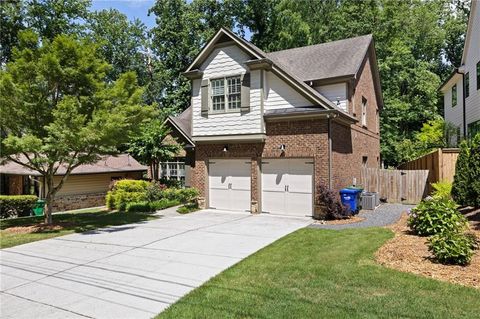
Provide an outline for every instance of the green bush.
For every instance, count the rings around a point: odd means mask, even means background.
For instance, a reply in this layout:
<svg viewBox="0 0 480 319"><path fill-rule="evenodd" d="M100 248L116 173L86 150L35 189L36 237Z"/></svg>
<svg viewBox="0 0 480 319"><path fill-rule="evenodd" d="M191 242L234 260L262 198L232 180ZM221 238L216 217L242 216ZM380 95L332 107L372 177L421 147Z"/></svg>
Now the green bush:
<svg viewBox="0 0 480 319"><path fill-rule="evenodd" d="M151 203L147 202L133 202L131 203L126 204L126 208L125 211L129 213L138 212L151 212L155 210L152 207Z"/></svg>
<svg viewBox="0 0 480 319"><path fill-rule="evenodd" d="M475 137L468 141L463 141L460 146L460 152L456 164L456 168L452 190L452 196L456 202L463 206L469 206L480 207L480 132Z"/></svg>
<svg viewBox="0 0 480 319"><path fill-rule="evenodd" d="M181 214L186 214L199 210L198 204L196 203L188 203L182 206L177 209L177 212Z"/></svg>
<svg viewBox="0 0 480 319"><path fill-rule="evenodd" d="M155 211L156 210L160 210L171 207L179 205L181 203L177 200L162 199L162 200L152 202L151 204Z"/></svg>
<svg viewBox="0 0 480 319"><path fill-rule="evenodd" d="M164 196L163 192L165 191L166 187L164 184L161 184L157 182L152 182L147 186L146 191L147 199L150 201L155 201L164 198Z"/></svg>
<svg viewBox="0 0 480 319"><path fill-rule="evenodd" d="M446 199L451 199L452 183L451 183L447 181L441 181L436 183L432 183L431 185L433 189L432 196L437 198Z"/></svg>
<svg viewBox="0 0 480 319"><path fill-rule="evenodd" d="M190 203L194 201L198 196L199 195L199 191L197 189L193 188L186 188L184 189L180 189L176 195L177 195L177 199L182 203Z"/></svg>
<svg viewBox="0 0 480 319"><path fill-rule="evenodd" d="M409 228L420 236L426 236L449 232L460 232L467 228L467 220L457 209L456 203L452 200L440 198L432 198L424 200L416 207L412 209L408 221Z"/></svg>
<svg viewBox="0 0 480 319"><path fill-rule="evenodd" d="M113 185L113 190L119 190L127 192L146 192L147 188L151 183L147 181L141 180L137 180L123 179L115 182L114 187Z"/></svg>
<svg viewBox="0 0 480 319"><path fill-rule="evenodd" d="M432 236L429 240L429 246L428 248L439 262L443 264L451 264L466 265L470 263L473 255L473 251L478 245L477 239L472 235L456 232L446 232Z"/></svg>
<svg viewBox="0 0 480 319"><path fill-rule="evenodd" d="M115 209L115 197L113 193L113 191L108 191L106 195L106 203L107 209L111 210Z"/></svg>
<svg viewBox="0 0 480 319"><path fill-rule="evenodd" d="M31 211L35 204L38 199L36 195L0 195L0 218L5 218L22 216L26 216L30 215Z"/></svg>

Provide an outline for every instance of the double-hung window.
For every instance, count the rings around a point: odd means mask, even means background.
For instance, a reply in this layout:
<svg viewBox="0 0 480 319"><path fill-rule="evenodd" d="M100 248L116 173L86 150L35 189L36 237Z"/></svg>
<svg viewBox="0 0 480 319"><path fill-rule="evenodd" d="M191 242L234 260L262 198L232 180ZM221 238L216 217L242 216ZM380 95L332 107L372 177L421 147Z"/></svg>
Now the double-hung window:
<svg viewBox="0 0 480 319"><path fill-rule="evenodd" d="M362 97L362 108L361 113L362 111L361 122L362 126L367 126L367 99L364 97Z"/></svg>
<svg viewBox="0 0 480 319"><path fill-rule="evenodd" d="M478 63L477 61L476 68L476 77L477 85L476 83L477 89L478 91L480 88L480 60Z"/></svg>
<svg viewBox="0 0 480 319"><path fill-rule="evenodd" d="M452 90L452 102L451 100L452 104L452 107L455 107L457 104L457 85L455 85L457 84L453 85Z"/></svg>
<svg viewBox="0 0 480 319"><path fill-rule="evenodd" d="M465 75L464 80L465 78L465 97L469 97L470 85L469 77L469 73L467 72Z"/></svg>
<svg viewBox="0 0 480 319"><path fill-rule="evenodd" d="M211 80L211 87L212 111L215 113L219 112L232 111L239 110L241 106L241 80L240 76L235 76L233 77L228 77L216 79Z"/></svg>

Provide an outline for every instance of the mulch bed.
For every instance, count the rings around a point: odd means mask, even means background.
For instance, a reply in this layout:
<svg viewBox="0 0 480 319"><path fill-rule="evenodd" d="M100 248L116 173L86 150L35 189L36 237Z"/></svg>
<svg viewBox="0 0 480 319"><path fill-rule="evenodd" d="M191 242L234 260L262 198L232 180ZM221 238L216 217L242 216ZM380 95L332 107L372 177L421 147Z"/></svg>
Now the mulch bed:
<svg viewBox="0 0 480 319"><path fill-rule="evenodd" d="M9 227L4 230L5 233L16 234L20 234L39 233L57 231L62 230L66 227L69 226L68 223L55 223L51 225L49 225L45 223L40 224L25 226Z"/></svg>
<svg viewBox="0 0 480 319"><path fill-rule="evenodd" d="M357 216L353 216L351 217L346 219L334 220L317 220L314 222L315 224L330 225L339 225L355 223L365 220L365 218Z"/></svg>
<svg viewBox="0 0 480 319"><path fill-rule="evenodd" d="M400 220L397 223L386 227L395 232L395 237L389 241L376 252L376 261L385 266L398 270L428 277L435 279L463 285L480 289L480 251L475 251L471 264L467 266L449 265L445 265L435 262L432 255L428 250L427 241L427 237L420 237L411 233L407 225L408 214L403 214ZM470 230L480 238L480 210L467 209L462 212L470 220Z"/></svg>

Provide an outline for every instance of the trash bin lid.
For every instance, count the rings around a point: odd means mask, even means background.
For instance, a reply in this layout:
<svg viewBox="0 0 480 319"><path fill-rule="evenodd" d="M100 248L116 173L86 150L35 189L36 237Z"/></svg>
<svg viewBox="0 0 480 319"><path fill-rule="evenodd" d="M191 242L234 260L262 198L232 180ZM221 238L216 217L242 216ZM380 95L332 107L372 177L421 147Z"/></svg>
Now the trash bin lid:
<svg viewBox="0 0 480 319"><path fill-rule="evenodd" d="M340 190L340 194L355 194L359 192L359 190L355 189L345 188Z"/></svg>
<svg viewBox="0 0 480 319"><path fill-rule="evenodd" d="M44 204L45 202L45 200L38 199L36 203L40 204Z"/></svg>

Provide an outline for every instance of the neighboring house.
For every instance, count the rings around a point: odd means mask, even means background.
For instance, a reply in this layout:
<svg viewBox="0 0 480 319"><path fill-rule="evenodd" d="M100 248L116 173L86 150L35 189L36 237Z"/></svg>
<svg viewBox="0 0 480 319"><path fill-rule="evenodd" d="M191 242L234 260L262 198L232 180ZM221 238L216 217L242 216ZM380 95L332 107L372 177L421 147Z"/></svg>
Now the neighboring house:
<svg viewBox="0 0 480 319"><path fill-rule="evenodd" d="M452 123L458 127L461 136L471 137L480 131L480 10L478 1L472 1L463 53L460 67L456 68L450 77L444 83L440 89L444 96L444 116L446 121Z"/></svg>
<svg viewBox="0 0 480 319"><path fill-rule="evenodd" d="M221 28L202 50L184 74L192 83L191 107L177 118L170 118L171 123L190 145L188 160L191 164L188 184L199 189L207 207L221 209L304 216L311 216L315 207L317 189L322 183L336 190L359 181L362 167L379 167L380 159L379 113L383 106L382 96L373 40L371 35L270 53L266 53L228 30Z"/></svg>
<svg viewBox="0 0 480 319"><path fill-rule="evenodd" d="M58 193L54 202L54 211L59 211L99 206L105 205L105 196L111 182L115 180L127 178L136 179L140 179L147 170L147 167L139 164L134 158L126 154L122 154L117 156L106 156L94 164L82 165L73 170L71 174ZM45 195L46 186L40 174L16 163L8 162L0 167L1 189L1 194L8 195L35 194L43 199ZM56 186L66 170L62 166L54 178Z"/></svg>

